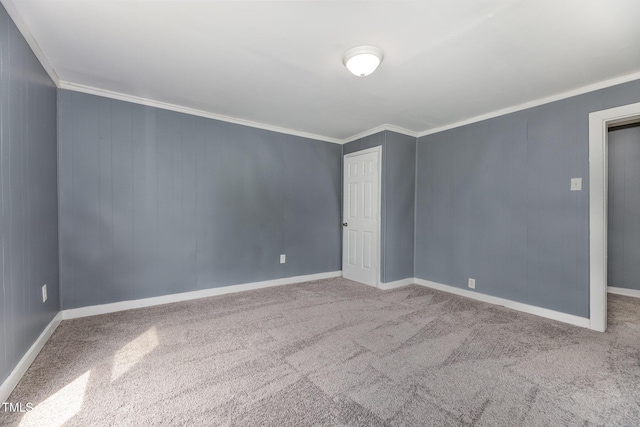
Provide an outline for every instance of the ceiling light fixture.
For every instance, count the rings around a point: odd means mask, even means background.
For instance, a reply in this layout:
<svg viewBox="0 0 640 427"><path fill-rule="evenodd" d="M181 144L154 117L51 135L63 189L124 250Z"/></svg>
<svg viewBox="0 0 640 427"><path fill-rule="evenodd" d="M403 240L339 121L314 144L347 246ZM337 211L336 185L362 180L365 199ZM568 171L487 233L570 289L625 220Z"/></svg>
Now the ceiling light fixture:
<svg viewBox="0 0 640 427"><path fill-rule="evenodd" d="M364 77L374 72L382 61L383 57L383 53L380 48L373 46L358 46L347 51L343 58L343 62L346 68L353 74L359 77Z"/></svg>

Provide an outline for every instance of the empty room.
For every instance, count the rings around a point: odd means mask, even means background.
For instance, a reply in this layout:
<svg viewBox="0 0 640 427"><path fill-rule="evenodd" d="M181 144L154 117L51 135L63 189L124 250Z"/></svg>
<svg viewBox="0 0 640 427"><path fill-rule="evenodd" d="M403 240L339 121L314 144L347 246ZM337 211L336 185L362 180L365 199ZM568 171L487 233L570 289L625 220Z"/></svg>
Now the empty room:
<svg viewBox="0 0 640 427"><path fill-rule="evenodd" d="M224 1L0 0L0 426L640 426L640 2L634 0Z"/></svg>

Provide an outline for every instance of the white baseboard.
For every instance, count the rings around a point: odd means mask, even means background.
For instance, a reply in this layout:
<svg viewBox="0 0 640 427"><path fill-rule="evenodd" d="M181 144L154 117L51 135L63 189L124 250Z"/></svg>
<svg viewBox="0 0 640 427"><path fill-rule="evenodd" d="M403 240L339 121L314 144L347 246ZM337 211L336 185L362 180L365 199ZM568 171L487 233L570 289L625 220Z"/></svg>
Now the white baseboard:
<svg viewBox="0 0 640 427"><path fill-rule="evenodd" d="M590 320L586 318L526 304L484 294L455 287L425 280L421 279L414 279L416 284L470 298L484 302L503 306L507 308L570 324L585 328L590 328Z"/></svg>
<svg viewBox="0 0 640 427"><path fill-rule="evenodd" d="M147 298L71 309L62 310L62 319L66 320L121 311L171 303L246 291L264 288L291 284L323 279L338 277L342 277L342 271L330 272L284 278L265 281L248 283L174 294Z"/></svg>
<svg viewBox="0 0 640 427"><path fill-rule="evenodd" d="M415 279L413 278L408 278L400 280L391 282L383 283L379 283L378 288L382 290L389 290L393 289L410 285L415 283Z"/></svg>
<svg viewBox="0 0 640 427"><path fill-rule="evenodd" d="M631 289L616 287L607 286L607 292L612 294L616 294L620 295L633 297L638 298L640 298L640 290Z"/></svg>
<svg viewBox="0 0 640 427"><path fill-rule="evenodd" d="M15 387L18 383L37 356L60 323L62 319L62 313L58 312L56 315L46 327L34 343L24 355L10 374L0 387L0 403L6 401Z"/></svg>

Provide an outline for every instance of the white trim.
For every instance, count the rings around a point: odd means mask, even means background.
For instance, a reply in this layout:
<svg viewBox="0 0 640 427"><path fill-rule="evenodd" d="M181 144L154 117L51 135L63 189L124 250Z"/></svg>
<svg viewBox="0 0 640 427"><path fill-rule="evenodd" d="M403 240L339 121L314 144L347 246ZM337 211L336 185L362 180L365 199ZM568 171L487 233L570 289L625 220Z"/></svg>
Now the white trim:
<svg viewBox="0 0 640 427"><path fill-rule="evenodd" d="M367 154L375 152L379 152L380 156L382 153L381 146L376 146L374 147L373 147L357 151L350 153L344 155L345 158L348 158L360 155ZM380 161L381 163L381 159L380 157Z"/></svg>
<svg viewBox="0 0 640 427"><path fill-rule="evenodd" d="M626 296L637 298L640 298L640 290L623 288L608 286L607 288L607 292L613 294L621 295Z"/></svg>
<svg viewBox="0 0 640 427"><path fill-rule="evenodd" d="M558 94L520 104L477 116L454 123L423 131L417 134L418 138L470 124L516 112L557 101L620 84L640 79L640 71L585 86Z"/></svg>
<svg viewBox="0 0 640 427"><path fill-rule="evenodd" d="M417 138L441 132L466 125L535 107L590 92L640 79L640 72L633 73L599 82L561 93L498 110L439 127L418 132L390 124L383 124L343 139L330 137L231 117L149 99L74 83L55 79L59 88L150 106L218 120L312 139L339 144L344 144L387 130ZM11 0L0 0L4 3Z"/></svg>
<svg viewBox="0 0 640 427"><path fill-rule="evenodd" d="M467 290L422 279L415 279L416 284L430 288L470 298L484 302L503 306L507 308L570 324L588 329L590 325L589 319L582 317L556 311L514 301Z"/></svg>
<svg viewBox="0 0 640 427"><path fill-rule="evenodd" d="M388 124L384 124L379 126L378 126L343 139L340 144L345 144L365 137L370 136L383 131L390 131L412 137L417 137L419 133L412 131L394 125Z"/></svg>
<svg viewBox="0 0 640 427"><path fill-rule="evenodd" d="M373 255L377 262L376 266L377 270L377 279L374 285L375 287L379 288L381 283L382 263L382 191L382 171L383 163L382 154L383 156L382 146L377 146L357 151L343 155L343 175L344 173L344 159L361 155L377 152L378 156L378 215L377 219L378 225L378 232L377 253ZM344 178L343 176L342 189L343 196L342 197L343 204L342 213L342 218L344 223L345 206L344 203L345 190L344 192ZM344 265L346 258L346 254L343 253L342 262ZM342 248L344 248L344 233L342 233Z"/></svg>
<svg viewBox="0 0 640 427"><path fill-rule="evenodd" d="M6 401L15 387L19 382L37 356L60 323L62 319L62 313L58 312L29 349L24 355L10 374L0 387L0 403Z"/></svg>
<svg viewBox="0 0 640 427"><path fill-rule="evenodd" d="M232 117L179 105L136 96L127 94L61 80L56 80L57 86L61 89L84 93L141 105L153 107L226 122L270 131L338 144L342 145L383 131L390 131L412 137L417 137L419 133L389 124L384 124L343 139L330 137L252 121Z"/></svg>
<svg viewBox="0 0 640 427"><path fill-rule="evenodd" d="M590 329L603 332L607 329L607 205L608 167L607 160L608 126L620 123L627 123L634 119L640 119L640 103L636 103L605 110L589 113L589 213L590 289Z"/></svg>
<svg viewBox="0 0 640 427"><path fill-rule="evenodd" d="M389 290L398 288L410 285L415 283L415 279L413 278L405 278L407 279L403 279L396 281L384 283L379 283L378 288L382 290Z"/></svg>
<svg viewBox="0 0 640 427"><path fill-rule="evenodd" d="M322 141L338 144L342 144L342 140L316 134L286 128L232 117L179 105L126 94L64 81L59 81L58 87L62 89L89 94L122 101L153 107L216 120L269 131Z"/></svg>
<svg viewBox="0 0 640 427"><path fill-rule="evenodd" d="M24 38L38 60L55 85L58 86L60 80L57 74L36 40L19 14L12 0L1 0L1 2L4 6L8 14Z"/></svg>
<svg viewBox="0 0 640 427"><path fill-rule="evenodd" d="M342 273L341 271L330 272L284 278L272 280L234 285L161 296L92 306L62 310L62 318L65 320L110 313L133 309L166 304L240 292L271 287L337 277L341 277Z"/></svg>
<svg viewBox="0 0 640 427"><path fill-rule="evenodd" d="M392 124L383 124L343 139L330 137L286 128L223 115L178 105L135 96L70 82L59 80L55 72L51 69L55 76L54 80L59 88L149 106L183 113L271 131L338 144L345 144L386 130L417 138L441 132L477 122L546 104L590 92L628 82L640 79L640 71L582 87L569 91L498 110L439 127L418 132L409 130ZM49 72L46 63L41 59L45 68ZM0 0L4 3L11 0Z"/></svg>
<svg viewBox="0 0 640 427"><path fill-rule="evenodd" d="M586 93L640 79L640 72L635 72L561 93L505 108L439 127L418 132L409 130L392 124L383 124L343 139L330 137L236 118L182 106L149 99L60 80L56 77L55 81L59 88L90 94L183 113L276 132L339 144L344 144L387 130L417 138L441 132L477 122L546 104ZM11 0L0 0L4 3Z"/></svg>

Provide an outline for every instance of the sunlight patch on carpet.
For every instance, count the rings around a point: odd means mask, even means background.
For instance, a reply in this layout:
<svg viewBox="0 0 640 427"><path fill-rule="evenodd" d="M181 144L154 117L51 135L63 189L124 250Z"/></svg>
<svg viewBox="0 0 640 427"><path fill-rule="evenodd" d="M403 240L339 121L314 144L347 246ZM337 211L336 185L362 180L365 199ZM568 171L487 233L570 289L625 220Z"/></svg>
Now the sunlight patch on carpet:
<svg viewBox="0 0 640 427"><path fill-rule="evenodd" d="M154 326L121 348L114 356L111 379L112 383L137 364L147 355L157 347L159 343L157 332Z"/></svg>
<svg viewBox="0 0 640 427"><path fill-rule="evenodd" d="M86 387L91 373L89 370L39 404L31 411L25 414L20 423L20 427L39 426L45 425L51 427L60 427L73 417L80 412L84 400Z"/></svg>

